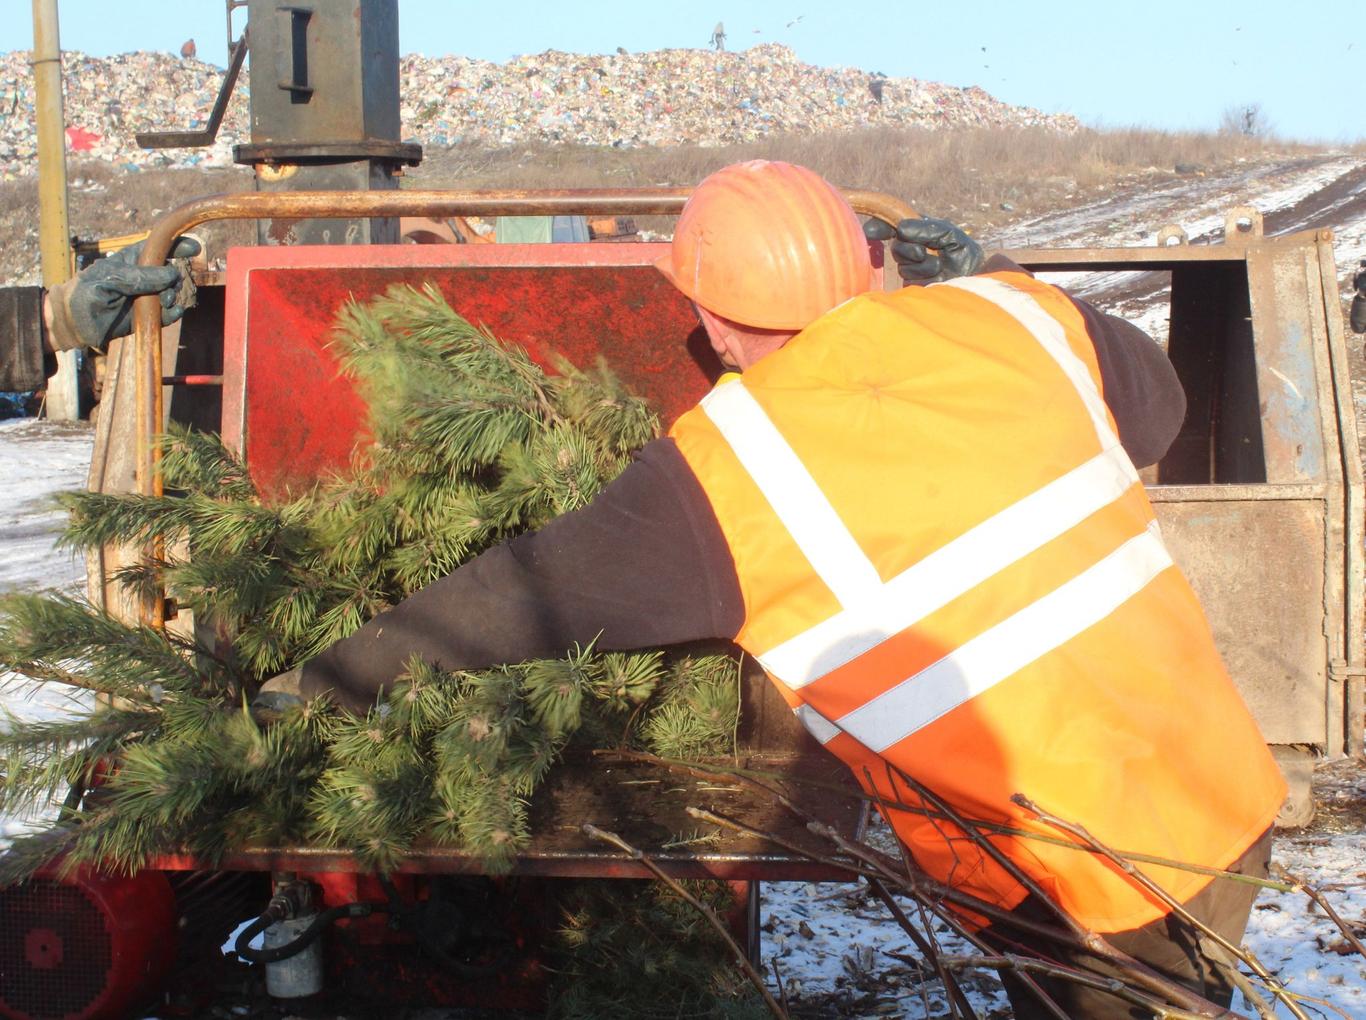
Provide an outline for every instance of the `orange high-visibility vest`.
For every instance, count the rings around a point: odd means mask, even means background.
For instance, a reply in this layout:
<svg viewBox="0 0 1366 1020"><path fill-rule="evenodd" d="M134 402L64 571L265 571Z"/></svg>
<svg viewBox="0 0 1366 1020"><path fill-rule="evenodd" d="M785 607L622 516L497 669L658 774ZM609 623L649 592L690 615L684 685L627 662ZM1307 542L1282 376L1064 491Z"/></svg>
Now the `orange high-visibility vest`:
<svg viewBox="0 0 1366 1020"><path fill-rule="evenodd" d="M1215 649L1203 611L1165 548L1148 500L1101 395L1096 355L1079 312L1062 292L1023 273L1007 272L856 298L828 314L737 379L720 384L670 431L716 512L735 563L747 614L737 642L758 659L808 729L880 797L920 804L888 764L926 785L965 817L1070 839L1010 801L1019 792L1051 814L1082 825L1111 849L1219 868L1232 863L1274 822L1285 783ZM1102 933L1130 930L1166 914L1166 905L1098 854L1006 834L992 842L1079 921ZM941 819L889 809L889 822L927 874L1009 909L1027 895L1022 885ZM1188 871L1143 864L1140 868L1179 901L1187 901L1211 879Z"/></svg>

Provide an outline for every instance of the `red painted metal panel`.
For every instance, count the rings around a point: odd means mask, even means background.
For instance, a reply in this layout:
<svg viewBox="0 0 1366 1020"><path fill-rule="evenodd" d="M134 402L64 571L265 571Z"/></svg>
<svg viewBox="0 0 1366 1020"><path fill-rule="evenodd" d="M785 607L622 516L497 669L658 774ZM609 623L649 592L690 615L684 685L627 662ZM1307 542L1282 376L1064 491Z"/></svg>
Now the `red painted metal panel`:
<svg viewBox="0 0 1366 1020"><path fill-rule="evenodd" d="M535 245L233 248L228 257L224 371L224 436L244 453L254 479L268 492L277 494L309 481L326 468L344 466L363 427L364 407L347 380L339 376L326 344L337 311L348 299L366 300L397 284L434 284L456 310L502 339L523 345L537 362L548 365L556 353L583 367L602 357L633 390L650 400L668 422L694 404L721 370L687 302L652 266L668 246L644 243L605 246L590 244Z"/></svg>

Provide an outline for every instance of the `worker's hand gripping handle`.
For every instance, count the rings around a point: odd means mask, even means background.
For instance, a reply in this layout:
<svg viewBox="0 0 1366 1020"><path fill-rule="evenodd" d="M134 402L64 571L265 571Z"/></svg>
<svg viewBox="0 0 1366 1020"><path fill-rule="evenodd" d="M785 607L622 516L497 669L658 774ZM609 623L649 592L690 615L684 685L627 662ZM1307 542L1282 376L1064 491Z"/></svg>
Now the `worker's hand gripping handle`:
<svg viewBox="0 0 1366 1020"><path fill-rule="evenodd" d="M892 241L890 249L902 280L907 284L936 282L974 274L984 262L983 249L963 229L946 220L931 218L913 218L900 220L895 227L881 219L874 217L865 222L865 235L872 241Z"/></svg>

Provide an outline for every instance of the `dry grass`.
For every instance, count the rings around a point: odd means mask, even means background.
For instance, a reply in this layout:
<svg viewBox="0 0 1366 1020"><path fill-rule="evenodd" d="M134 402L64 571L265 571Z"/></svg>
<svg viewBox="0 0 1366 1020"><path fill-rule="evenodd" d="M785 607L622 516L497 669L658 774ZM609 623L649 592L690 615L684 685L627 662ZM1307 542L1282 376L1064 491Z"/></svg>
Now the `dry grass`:
<svg viewBox="0 0 1366 1020"><path fill-rule="evenodd" d="M776 136L747 144L712 148L690 147L619 149L538 145L499 150L458 147L429 155L427 161L410 175L409 184L421 187L589 187L693 184L715 169L742 159L767 158L803 163L839 184L883 191L905 199L927 214L950 217L977 229L1002 223L1138 176L1173 175L1279 155L1310 154L1320 150L1234 134L1176 134L1145 130L1081 131L1068 136L1040 128L991 128L946 130L883 128L851 133L810 136ZM1013 205L1013 216L1001 216L1001 204Z"/></svg>
<svg viewBox="0 0 1366 1020"><path fill-rule="evenodd" d="M1323 149L1238 134L1176 134L1145 130L1084 130L1068 136L1040 128L982 128L947 130L880 128L845 134L775 136L739 146L622 149L545 144L499 149L462 146L429 150L423 165L409 172L404 184L411 187L450 188L620 187L693 184L712 171L740 159L783 159L808 165L836 183L883 191L909 201L925 214L951 218L982 234L1031 215L1077 202L1116 185L1152 181L1200 169L1215 170L1244 161L1313 154ZM251 174L245 168L126 171L103 162L81 162L71 165L71 231L83 237L119 235L146 229L162 211L205 194L251 188ZM37 278L37 179L30 177L0 184L0 228L10 240L0 251L0 283ZM205 227L212 252L253 241L254 229L247 223L230 223ZM666 219L639 221L642 226L668 230Z"/></svg>
<svg viewBox="0 0 1366 1020"><path fill-rule="evenodd" d="M162 213L193 198L215 193L251 188L251 173L244 169L192 169L128 171L101 161L71 161L68 166L68 217L71 234L81 238L113 237L147 230ZM36 174L0 183L0 230L8 240L0 249L0 285L17 282L37 282L39 258L38 237L38 188ZM252 243L254 226L238 222L207 225L196 232L205 236L212 251L223 252L230 245Z"/></svg>

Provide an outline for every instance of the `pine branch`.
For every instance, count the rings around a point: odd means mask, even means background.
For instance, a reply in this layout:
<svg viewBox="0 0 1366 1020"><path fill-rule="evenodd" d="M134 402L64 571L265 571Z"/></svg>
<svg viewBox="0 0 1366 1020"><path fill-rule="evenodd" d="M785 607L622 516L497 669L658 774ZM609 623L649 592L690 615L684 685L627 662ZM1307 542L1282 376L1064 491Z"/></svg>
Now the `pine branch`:
<svg viewBox="0 0 1366 1020"><path fill-rule="evenodd" d="M555 376L450 309L435 288L395 288L368 305L348 305L339 316L332 347L369 406L368 442L356 449L351 464L285 504L268 505L218 436L175 429L161 441L167 496L72 495L67 543L76 546L162 544L176 553L124 566L116 579L131 592L165 590L231 651L225 655L145 628L124 625L70 599L39 597L0 602L0 664L40 682L70 681L116 694L132 706L121 721L86 715L58 728L13 722L0 797L46 798L103 762L109 772L60 838L71 860L103 860L132 868L157 851L186 850L214 859L251 841L307 838L350 849L372 867L393 867L421 834L481 857L489 869L505 869L528 839L527 805L570 740L615 744L636 719L670 753L718 750L730 741L738 708L732 666L720 659L669 664L661 652L600 656L581 648L560 659L450 675L416 661L370 715L356 720L318 702L262 731L243 711L243 697L257 681L317 654L386 608L496 543L585 504L628 463L630 451L658 434L657 417L602 366L585 372L563 363Z"/></svg>
<svg viewBox="0 0 1366 1020"><path fill-rule="evenodd" d="M0 670L29 675L79 662L69 668L74 677L89 676L96 680L90 686L136 700L146 700L148 688L158 687L167 691L193 692L203 686L204 676L187 655L186 644L149 627L125 625L84 602L60 594L36 595L17 594L0 597Z"/></svg>

